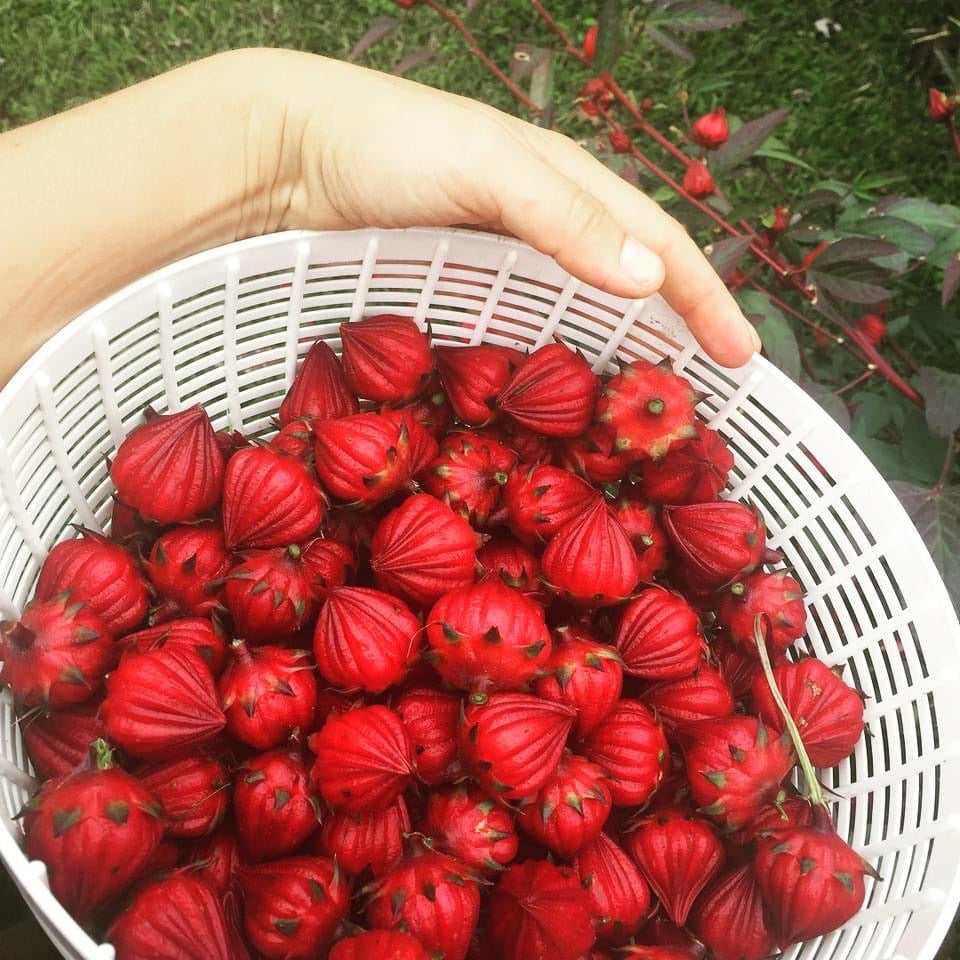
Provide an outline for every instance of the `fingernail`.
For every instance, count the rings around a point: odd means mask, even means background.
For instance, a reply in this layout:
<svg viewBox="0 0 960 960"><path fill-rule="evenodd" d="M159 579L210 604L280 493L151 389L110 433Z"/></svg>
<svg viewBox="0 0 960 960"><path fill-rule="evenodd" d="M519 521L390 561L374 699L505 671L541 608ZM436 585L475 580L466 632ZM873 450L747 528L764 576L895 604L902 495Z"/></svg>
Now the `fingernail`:
<svg viewBox="0 0 960 960"><path fill-rule="evenodd" d="M624 274L645 289L660 287L664 274L664 266L660 257L647 247L631 237L627 237L623 244L620 256L620 266Z"/></svg>
<svg viewBox="0 0 960 960"><path fill-rule="evenodd" d="M744 320L748 330L753 347L755 353L760 353L762 349L762 342L756 329L749 321Z"/></svg>

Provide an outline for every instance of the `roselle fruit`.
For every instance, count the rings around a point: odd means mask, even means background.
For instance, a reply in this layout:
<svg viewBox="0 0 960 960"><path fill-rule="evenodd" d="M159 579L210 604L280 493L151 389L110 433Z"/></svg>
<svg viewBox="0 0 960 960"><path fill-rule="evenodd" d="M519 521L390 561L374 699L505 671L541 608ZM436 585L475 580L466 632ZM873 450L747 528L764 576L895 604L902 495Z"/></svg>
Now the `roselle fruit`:
<svg viewBox="0 0 960 960"><path fill-rule="evenodd" d="M303 738L313 727L317 701L317 685L307 651L266 645L250 649L242 640L235 640L231 646L231 661L218 682L217 689L228 732L242 742L259 750L266 750L279 745L292 736Z"/></svg>
<svg viewBox="0 0 960 960"><path fill-rule="evenodd" d="M581 885L587 893L590 911L598 940L604 943L622 944L636 933L650 908L650 895L648 887L636 865L618 844L602 831L593 841L580 849L572 864L580 877Z"/></svg>
<svg viewBox="0 0 960 960"><path fill-rule="evenodd" d="M560 761L566 738L570 731L576 714L572 707L520 693L471 694L460 723L460 747L470 773L482 789L494 799L519 800L534 796L552 776Z"/></svg>
<svg viewBox="0 0 960 960"><path fill-rule="evenodd" d="M716 188L714 179L706 163L695 159L689 163L683 177L682 184L683 189L694 198L700 198L710 195Z"/></svg>
<svg viewBox="0 0 960 960"><path fill-rule="evenodd" d="M161 840L164 829L161 811L155 796L137 779L113 765L110 749L104 740L96 740L93 746L91 762L65 777L49 781L23 808L26 853L29 858L43 861L46 865L51 891L79 922L86 923L128 886L148 863Z"/></svg>
<svg viewBox="0 0 960 960"><path fill-rule="evenodd" d="M122 960L155 960L174 956L179 960L249 960L249 952L225 911L218 894L201 878L186 868L141 889L127 909L116 919L106 936Z"/></svg>
<svg viewBox="0 0 960 960"><path fill-rule="evenodd" d="M168 621L127 635L121 642L122 648L142 652L169 647L187 649L199 655L215 675L220 675L225 664L227 653L227 639L219 620L194 617L185 617Z"/></svg>
<svg viewBox="0 0 960 960"><path fill-rule="evenodd" d="M667 569L668 563L667 539L659 523L657 509L651 504L624 495L624 487L621 487L621 495L617 501L611 505L614 515L625 531L637 555L639 567L639 581L650 582Z"/></svg>
<svg viewBox="0 0 960 960"><path fill-rule="evenodd" d="M178 413L151 416L147 422L133 429L121 443L110 468L110 475L120 499L147 519L166 524L189 521L211 510L220 502L224 484L224 459L208 416L198 404Z"/></svg>
<svg viewBox="0 0 960 960"><path fill-rule="evenodd" d="M581 849L599 836L611 812L611 796L604 770L583 757L566 751L553 774L530 802L522 807L517 822L519 828L559 858L565 860L573 858Z"/></svg>
<svg viewBox="0 0 960 960"><path fill-rule="evenodd" d="M221 580L233 565L233 561L225 546L221 528L213 522L178 526L164 533L154 544L144 565L148 577L161 603L165 621L175 617L204 617L223 609Z"/></svg>
<svg viewBox="0 0 960 960"><path fill-rule="evenodd" d="M191 875L204 880L221 898L233 888L237 872L244 862L237 837L232 825L228 822L210 835L199 839L189 848L185 862L191 869Z"/></svg>
<svg viewBox="0 0 960 960"><path fill-rule="evenodd" d="M164 646L141 652L131 649L124 654L117 669L107 678L107 694L100 711L110 740L132 756L144 759L164 759L200 746L216 737L227 723L219 704L212 674L206 662L195 652L184 647Z"/></svg>
<svg viewBox="0 0 960 960"><path fill-rule="evenodd" d="M472 583L476 565L477 535L467 522L447 505L429 494L418 494L408 498L398 507L386 515L378 526L372 540L370 565L376 585L383 590L403 598L418 608L429 606L449 591Z"/></svg>
<svg viewBox="0 0 960 960"><path fill-rule="evenodd" d="M19 726L28 754L39 779L46 780L67 775L83 763L93 742L105 736L103 720L99 717L100 699L92 699L77 705L46 713L35 708L27 710L19 716Z"/></svg>
<svg viewBox="0 0 960 960"><path fill-rule="evenodd" d="M550 538L567 522L582 515L588 508L600 500L598 492L580 478L560 468L532 463L521 463L512 472L503 490L502 497L507 527L523 543L531 547Z"/></svg>
<svg viewBox="0 0 960 960"><path fill-rule="evenodd" d="M729 127L727 122L724 108L721 106L710 112L699 117L693 124L691 128L691 137L695 143L711 150L716 149L723 145L729 139Z"/></svg>
<svg viewBox="0 0 960 960"><path fill-rule="evenodd" d="M420 394L401 408L408 417L418 423L429 436L438 441L442 439L453 425L454 414L437 372L434 370Z"/></svg>
<svg viewBox="0 0 960 960"><path fill-rule="evenodd" d="M180 839L198 837L210 834L222 823L230 804L232 790L229 776L223 763L199 753L194 753L178 759L165 761L136 768L134 773L161 805L167 836Z"/></svg>
<svg viewBox="0 0 960 960"><path fill-rule="evenodd" d="M624 529L604 500L596 500L579 515L566 522L552 537L542 557L542 575L549 589L580 604L593 607L617 604L632 593L640 578L638 558Z"/></svg>
<svg viewBox="0 0 960 960"><path fill-rule="evenodd" d="M244 929L249 942L266 960L311 960L323 952L332 942L337 929L348 913L351 893L349 882L334 860L314 856L295 856L266 863L243 866L237 874L244 894Z"/></svg>
<svg viewBox="0 0 960 960"><path fill-rule="evenodd" d="M518 689L524 687L540 673L549 659L552 648L550 633L545 624L543 609L533 600L500 582L485 580L479 583L450 590L435 603L427 616L425 634L429 649L425 656L447 683L458 688L478 692Z"/></svg>
<svg viewBox="0 0 960 960"><path fill-rule="evenodd" d="M379 693L400 682L419 654L422 624L403 601L385 592L364 587L340 587L331 590L316 622L313 637L313 649L319 672L325 680L339 688Z"/></svg>
<svg viewBox="0 0 960 960"><path fill-rule="evenodd" d="M412 935L423 944L427 951L441 954L445 960L465 960L479 915L480 895L477 883L468 867L451 857L433 850L414 835L408 853L371 888L366 915L367 923L371 929L399 929Z"/></svg>
<svg viewBox="0 0 960 960"><path fill-rule="evenodd" d="M312 457L313 435L309 419L299 418L291 420L283 426L273 438L269 441L268 446L275 451L295 457L309 463Z"/></svg>
<svg viewBox="0 0 960 960"><path fill-rule="evenodd" d="M594 484L616 483L624 479L635 461L635 456L630 450L617 450L616 445L616 434L610 426L598 423L591 426L587 432L579 436L565 439L557 444L557 463Z"/></svg>
<svg viewBox="0 0 960 960"><path fill-rule="evenodd" d="M253 447L241 451L232 457L226 468L223 495L223 527L226 546L230 549L241 549L279 547L300 541L315 533L324 516L325 502L322 491L308 467L299 459L267 447Z"/></svg>
<svg viewBox="0 0 960 960"><path fill-rule="evenodd" d="M551 343L539 348L522 360L506 386L496 398L497 409L511 417L523 426L550 437L575 437L584 432L590 424L593 415L599 381L584 358L561 343Z"/></svg>
<svg viewBox="0 0 960 960"><path fill-rule="evenodd" d="M643 694L643 702L654 711L668 731L677 731L687 724L709 719L730 716L734 711L735 703L733 694L721 671L703 661L692 675L676 679L657 682L646 688Z"/></svg>
<svg viewBox="0 0 960 960"><path fill-rule="evenodd" d="M427 799L426 811L419 830L432 840L436 849L448 854L482 874L489 876L499 872L516 857L519 845L514 817L507 808L498 804L477 787L461 782L455 786L432 792Z"/></svg>
<svg viewBox="0 0 960 960"><path fill-rule="evenodd" d="M805 633L806 617L802 589L797 581L784 570L769 572L756 570L721 591L716 608L717 622L733 641L755 656L757 651L754 641L754 623L757 615L766 615L769 619L768 641L773 652L782 654Z"/></svg>
<svg viewBox="0 0 960 960"><path fill-rule="evenodd" d="M714 501L726 486L730 472L734 465L734 458L726 443L718 433L695 420L694 427L696 435L687 442L671 450L660 460L644 459L640 465L641 486L645 497L655 504L692 504Z"/></svg>
<svg viewBox="0 0 960 960"><path fill-rule="evenodd" d="M368 870L376 877L382 876L398 862L403 854L404 836L412 830L411 821L404 799L400 796L383 810L365 814L353 814L341 810L328 813L321 827L310 840L309 847L315 853L332 858L351 875L356 876Z"/></svg>
<svg viewBox="0 0 960 960"><path fill-rule="evenodd" d="M328 960L369 960L369 958L382 958L392 960L431 960L430 956L420 942L408 934L398 930L372 930L338 941L330 951Z"/></svg>
<svg viewBox="0 0 960 960"><path fill-rule="evenodd" d="M458 725L461 708L461 699L459 695L434 688L416 687L403 691L391 705L403 722L413 743L418 778L432 787L454 782L465 775L466 770L459 752Z"/></svg>
<svg viewBox="0 0 960 960"><path fill-rule="evenodd" d="M328 537L321 537L313 540L304 545L301 552L301 560L308 570L312 588L318 603L326 601L331 590L352 583L356 575L357 559L354 549L347 544Z"/></svg>
<svg viewBox="0 0 960 960"><path fill-rule="evenodd" d="M81 528L79 538L62 542L54 546L43 562L34 594L35 601L53 600L59 595L69 592L72 603L85 602L88 610L98 616L112 635L119 635L136 627L145 617L148 605L146 586L131 557L123 548L102 535Z"/></svg>
<svg viewBox="0 0 960 960"><path fill-rule="evenodd" d="M615 644L623 660L623 669L627 672L645 679L674 679L692 674L701 662L705 651L705 644L697 614L680 594L656 586L644 590L624 608L615 637Z"/></svg>
<svg viewBox="0 0 960 960"><path fill-rule="evenodd" d="M713 826L701 818L684 816L680 810L663 809L642 819L625 839L625 848L637 864L670 920L678 926L683 926L696 899L704 887L720 868L724 859L723 845Z"/></svg>
<svg viewBox="0 0 960 960"><path fill-rule="evenodd" d="M753 865L749 862L717 877L704 889L690 917L690 926L701 941L707 945L716 960L763 960L774 952L776 944L759 890Z"/></svg>
<svg viewBox="0 0 960 960"><path fill-rule="evenodd" d="M359 409L358 401L348 385L340 360L328 344L323 339L316 339L310 347L290 388L280 405L278 418L282 428L301 417L322 420L339 418L357 413Z"/></svg>
<svg viewBox="0 0 960 960"><path fill-rule="evenodd" d="M113 638L104 622L85 601L73 599L70 593L64 592L48 600L34 600L24 608L20 621L0 620L0 657L3 661L0 678L18 701L28 707L59 708L78 704L93 697L102 686L104 676L114 660Z"/></svg>
<svg viewBox="0 0 960 960"><path fill-rule="evenodd" d="M342 365L347 384L358 396L378 402L399 403L410 400L424 388L433 369L434 361L427 337L410 318L386 314L341 324L340 331L342 342Z"/></svg>
<svg viewBox="0 0 960 960"><path fill-rule="evenodd" d="M506 960L529 960L536 957L545 960L578 960L593 946L595 939L588 894L583 888L576 871L568 867L557 866L542 860L529 860L505 870L490 894L486 938L493 955Z"/></svg>
<svg viewBox="0 0 960 960"><path fill-rule="evenodd" d="M523 356L518 350L494 344L479 344L468 346L436 346L435 351L441 380L456 416L468 426L484 426L496 416L496 398L506 386Z"/></svg>
<svg viewBox="0 0 960 960"><path fill-rule="evenodd" d="M319 790L325 802L333 808L359 814L372 813L385 809L398 798L412 781L415 770L412 740L399 716L387 707L376 705L358 708L341 715L331 715L323 727L309 738L308 743L316 758L311 774L311 781Z"/></svg>
<svg viewBox="0 0 960 960"><path fill-rule="evenodd" d="M541 600L545 595L540 576L541 568L540 559L530 550L513 537L501 535L490 539L477 550L476 558L478 567L482 572L482 579L499 580L514 589L518 590L534 599Z"/></svg>

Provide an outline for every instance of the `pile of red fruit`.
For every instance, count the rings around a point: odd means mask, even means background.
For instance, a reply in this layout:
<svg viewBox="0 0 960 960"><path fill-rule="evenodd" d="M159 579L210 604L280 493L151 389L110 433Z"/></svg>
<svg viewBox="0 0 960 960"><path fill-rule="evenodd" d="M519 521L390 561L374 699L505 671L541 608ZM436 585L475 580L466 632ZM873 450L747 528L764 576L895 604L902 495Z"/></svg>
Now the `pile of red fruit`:
<svg viewBox="0 0 960 960"><path fill-rule="evenodd" d="M696 391L667 367L636 359L613 377L598 377L581 356L556 342L528 354L497 345L434 347L410 319L381 315L342 326L342 359L318 340L279 409L279 432L266 444L214 429L201 407L147 419L122 442L110 469L117 492L110 539L85 531L51 550L21 621L0 623L1 679L15 695L27 748L43 785L23 811L27 853L47 864L51 888L78 921L116 945L119 960L264 958L573 960L609 958L759 960L777 948L833 930L859 911L869 866L835 834L812 771L849 756L863 730L863 699L819 660L784 656L806 625L800 587L767 549L763 519L753 507L719 498L734 460L721 437L695 420ZM806 797L788 784L798 761L807 777Z"/></svg>

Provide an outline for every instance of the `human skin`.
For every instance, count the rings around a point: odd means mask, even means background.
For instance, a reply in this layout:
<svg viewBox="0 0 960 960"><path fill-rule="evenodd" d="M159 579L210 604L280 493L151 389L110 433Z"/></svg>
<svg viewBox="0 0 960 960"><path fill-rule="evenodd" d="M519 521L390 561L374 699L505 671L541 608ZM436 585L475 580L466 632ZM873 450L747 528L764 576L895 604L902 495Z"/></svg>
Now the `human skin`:
<svg viewBox="0 0 960 960"><path fill-rule="evenodd" d="M209 57L53 117L0 135L0 317L0 383L5 382L30 354L79 312L131 281L179 257L226 242L287 229L470 225L514 235L553 257L578 278L617 295L637 298L660 289L714 360L729 367L743 364L760 344L755 332L685 230L648 198L599 163L569 138L524 122L478 102L342 62L287 50L247 49Z"/></svg>

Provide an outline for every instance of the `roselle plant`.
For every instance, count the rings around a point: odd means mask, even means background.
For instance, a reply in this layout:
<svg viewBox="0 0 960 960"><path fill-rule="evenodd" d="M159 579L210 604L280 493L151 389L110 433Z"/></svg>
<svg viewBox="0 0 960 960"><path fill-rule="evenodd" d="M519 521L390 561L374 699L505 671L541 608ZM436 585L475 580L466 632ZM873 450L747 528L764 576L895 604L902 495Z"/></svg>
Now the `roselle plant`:
<svg viewBox="0 0 960 960"><path fill-rule="evenodd" d="M754 118L738 114L735 89L724 102L680 93L679 104L662 103L655 90L634 90L643 60L655 46L687 61L695 57L687 39L704 31L747 30L746 15L733 6L708 0L598 0L584 5L576 24L555 15L549 1L529 0L536 17L529 36L516 36L513 62L500 66L486 50L502 40L473 30L482 1L396 0L404 16L436 15L464 38L465 46L515 98L518 114L571 135L615 171L669 209L699 241L763 339L765 355L809 393L850 433L891 483L926 540L958 606L960 602L960 472L955 457L960 419L960 340L954 333L960 284L960 207L894 192L900 177L866 170L849 181L817 178L790 135L786 106ZM913 39L912 45L930 52L944 78L941 87L917 91L917 123L942 122L950 133L943 157L931 162L953 163L951 145L960 154L955 115L960 99L960 60L953 22L941 32ZM403 24L402 18L379 18L355 47L353 59ZM431 58L430 50L406 54L396 69L402 73ZM782 186L782 171L814 174L784 178L797 189ZM573 98L557 91L577 89Z"/></svg>

